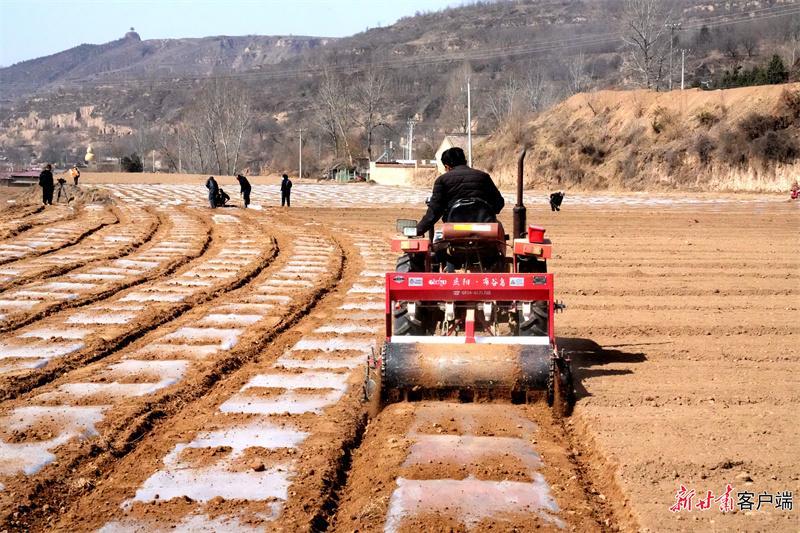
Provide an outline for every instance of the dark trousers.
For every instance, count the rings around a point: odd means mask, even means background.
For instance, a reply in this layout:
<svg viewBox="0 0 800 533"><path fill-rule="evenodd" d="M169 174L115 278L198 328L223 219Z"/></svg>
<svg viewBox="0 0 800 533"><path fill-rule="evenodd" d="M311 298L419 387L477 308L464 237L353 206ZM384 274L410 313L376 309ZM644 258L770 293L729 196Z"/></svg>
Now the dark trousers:
<svg viewBox="0 0 800 533"><path fill-rule="evenodd" d="M290 193L288 192L282 192L281 199L281 206L285 206L290 207Z"/></svg>
<svg viewBox="0 0 800 533"><path fill-rule="evenodd" d="M48 205L52 205L53 195L54 191L54 187L42 187L43 200L43 204Z"/></svg>
<svg viewBox="0 0 800 533"><path fill-rule="evenodd" d="M249 207L250 201L250 192L252 191L242 191L242 194L245 208Z"/></svg>
<svg viewBox="0 0 800 533"><path fill-rule="evenodd" d="M77 186L78 186L79 177L75 177L73 178L74 180L74 185Z"/></svg>
<svg viewBox="0 0 800 533"><path fill-rule="evenodd" d="M209 204L211 208L216 208L216 199L214 194L210 192L208 196Z"/></svg>

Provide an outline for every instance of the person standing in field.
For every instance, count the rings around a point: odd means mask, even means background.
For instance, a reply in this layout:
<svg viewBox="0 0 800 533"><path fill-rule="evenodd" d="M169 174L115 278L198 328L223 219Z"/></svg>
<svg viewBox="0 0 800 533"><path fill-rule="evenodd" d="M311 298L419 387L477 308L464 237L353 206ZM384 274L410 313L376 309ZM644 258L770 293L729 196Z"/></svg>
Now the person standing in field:
<svg viewBox="0 0 800 533"><path fill-rule="evenodd" d="M77 166L73 166L70 171L70 175L72 178L75 186L78 186L78 184L80 176L80 172Z"/></svg>
<svg viewBox="0 0 800 533"><path fill-rule="evenodd" d="M250 202L250 195L252 188L249 182L244 175L239 174L235 177L239 183L240 187L240 193L243 199L245 209L249 206Z"/></svg>
<svg viewBox="0 0 800 533"><path fill-rule="evenodd" d="M290 198L292 183L287 174L283 174L282 178L281 187L281 206L290 207Z"/></svg>
<svg viewBox="0 0 800 533"><path fill-rule="evenodd" d="M40 174L39 179L39 184L42 188L43 200L43 205L52 205L53 194L54 190L54 184L52 170L52 166L48 163Z"/></svg>
<svg viewBox="0 0 800 533"><path fill-rule="evenodd" d="M219 192L219 188L218 184L213 176L210 176L206 182L206 186L208 190L208 198L211 209L216 208L217 197Z"/></svg>

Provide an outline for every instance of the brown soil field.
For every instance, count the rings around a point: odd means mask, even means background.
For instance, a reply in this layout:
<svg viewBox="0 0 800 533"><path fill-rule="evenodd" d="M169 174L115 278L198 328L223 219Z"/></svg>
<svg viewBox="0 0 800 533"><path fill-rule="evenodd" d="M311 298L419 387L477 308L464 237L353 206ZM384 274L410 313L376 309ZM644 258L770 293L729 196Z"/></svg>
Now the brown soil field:
<svg viewBox="0 0 800 533"><path fill-rule="evenodd" d="M570 417L558 418L545 404L405 402L379 407L363 401L364 363L383 341L383 273L393 269L395 255L388 249L396 218L419 218L419 205L394 205L392 189L298 183L294 191L300 207L213 210L196 203L166 206L175 196L168 185L136 198L136 213L119 196L113 203L119 226L141 224L135 233L96 229L90 201L58 216L114 239L107 252L85 253L86 240L56 239L37 258L77 251L60 271L29 270L24 282L0 286L0 301L25 321L0 331L0 509L0 531L165 531L169 530L376 531L798 531L800 407L800 293L800 205L774 196L700 195L698 204L676 195L597 198L587 192L555 213L529 201L528 221L545 227L555 249L548 266L555 275L556 297L568 307L554 318L559 346L571 356L578 401ZM0 209L1 244L15 246L57 219L41 219L44 212L23 201ZM671 510L683 486L692 496L692 509ZM342 208L322 207L329 198L341 198ZM727 487L732 507L721 511ZM510 207L500 218L510 227Z"/></svg>

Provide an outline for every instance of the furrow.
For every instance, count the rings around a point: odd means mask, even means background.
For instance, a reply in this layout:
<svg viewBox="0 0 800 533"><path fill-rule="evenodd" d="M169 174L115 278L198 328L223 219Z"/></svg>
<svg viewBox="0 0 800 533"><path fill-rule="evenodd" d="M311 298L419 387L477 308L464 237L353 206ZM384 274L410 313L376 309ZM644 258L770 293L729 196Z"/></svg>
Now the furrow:
<svg viewBox="0 0 800 533"><path fill-rule="evenodd" d="M11 287L29 283L37 279L51 278L79 268L91 262L114 259L132 251L147 242L157 230L157 218L147 210L135 207L115 208L119 222L102 228L74 246L65 247L44 256L9 263L0 268L0 291L6 291ZM4 312L0 306L0 315ZM0 299L5 296L0 293Z"/></svg>
<svg viewBox="0 0 800 533"><path fill-rule="evenodd" d="M0 265L2 265L25 258L41 256L59 249L79 242L104 226L117 220L108 207L100 204L89 204L82 208L78 216L70 220L58 223L50 223L47 227L40 229L32 229L18 235L10 240L0 244Z"/></svg>
<svg viewBox="0 0 800 533"><path fill-rule="evenodd" d="M3 442L0 457L18 459L16 468L7 465L4 470L6 493L12 490L18 494L33 490L29 498L57 504L69 476L82 463L90 459L96 465L101 449L109 465L134 449L138 441L163 418L204 395L220 379L246 362L257 358L264 345L306 313L316 300L336 283L343 262L338 247L330 238L300 232L278 260L246 286L192 312L149 335L126 349L36 391L35 395L6 406L6 416L0 424L7 436L19 417L24 418L26 428L36 428L42 418L47 419L54 438L34 443ZM7 495L2 506L8 525L19 527L22 522L10 516L11 512L20 512ZM291 250L313 254L315 259L291 259ZM23 520L34 520L41 507L31 507L26 515ZM80 422L91 423L91 431L75 431Z"/></svg>

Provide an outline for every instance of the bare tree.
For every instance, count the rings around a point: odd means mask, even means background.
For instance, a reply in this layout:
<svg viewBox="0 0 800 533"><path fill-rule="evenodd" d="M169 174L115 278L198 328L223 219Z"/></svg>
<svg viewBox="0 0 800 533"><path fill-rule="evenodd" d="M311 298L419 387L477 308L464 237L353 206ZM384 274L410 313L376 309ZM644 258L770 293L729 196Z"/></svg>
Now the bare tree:
<svg viewBox="0 0 800 533"><path fill-rule="evenodd" d="M353 157L350 145L349 134L353 119L350 96L347 87L338 76L327 70L323 74L314 103L315 107L315 119L317 124L325 133L330 140L337 158L344 153L351 165L353 164Z"/></svg>
<svg viewBox="0 0 800 533"><path fill-rule="evenodd" d="M522 89L520 84L512 74L500 88L490 93L488 97L488 108L492 117L497 124L501 124L516 113L520 112L522 96Z"/></svg>
<svg viewBox="0 0 800 533"><path fill-rule="evenodd" d="M589 87L591 77L587 70L586 59L582 50L579 53L569 57L566 62L567 82L568 93L571 95L586 91Z"/></svg>
<svg viewBox="0 0 800 533"><path fill-rule="evenodd" d="M786 43L790 53L790 64L794 65L797 59L798 51L800 48L800 16L795 15L787 19L785 26L784 36L786 40Z"/></svg>
<svg viewBox="0 0 800 533"><path fill-rule="evenodd" d="M745 31L741 39L741 43L746 53L748 58L753 58L757 54L759 45L759 41L757 33L751 28Z"/></svg>
<svg viewBox="0 0 800 533"><path fill-rule="evenodd" d="M369 161L373 160L372 146L373 142L373 130L382 124L382 117L381 110L384 104L385 94L387 87L387 80L384 74L374 68L370 68L365 73L356 87L356 99L355 103L360 115L359 124L364 128L366 151Z"/></svg>
<svg viewBox="0 0 800 533"><path fill-rule="evenodd" d="M724 54L730 58L734 62L739 59L739 45L738 36L732 35L729 34L725 39L722 44L722 50Z"/></svg>
<svg viewBox="0 0 800 533"><path fill-rule="evenodd" d="M527 107L530 111L537 112L541 111L549 106L553 100L553 89L552 84L548 82L547 76L544 68L539 62L531 62L527 69L527 74L522 87L522 97Z"/></svg>
<svg viewBox="0 0 800 533"><path fill-rule="evenodd" d="M663 64L668 42L666 24L668 17L664 11L662 0L625 0L624 19L625 30L623 40L631 50L629 56L629 66L639 77L642 85L649 89L657 87L660 81L663 69Z"/></svg>
<svg viewBox="0 0 800 533"><path fill-rule="evenodd" d="M189 122L192 143L200 163L200 167L205 171L215 168L217 173L231 175L235 173L238 167L244 134L248 129L253 117L253 112L250 94L246 87L232 80L214 79L206 84L198 94L190 111Z"/></svg>

